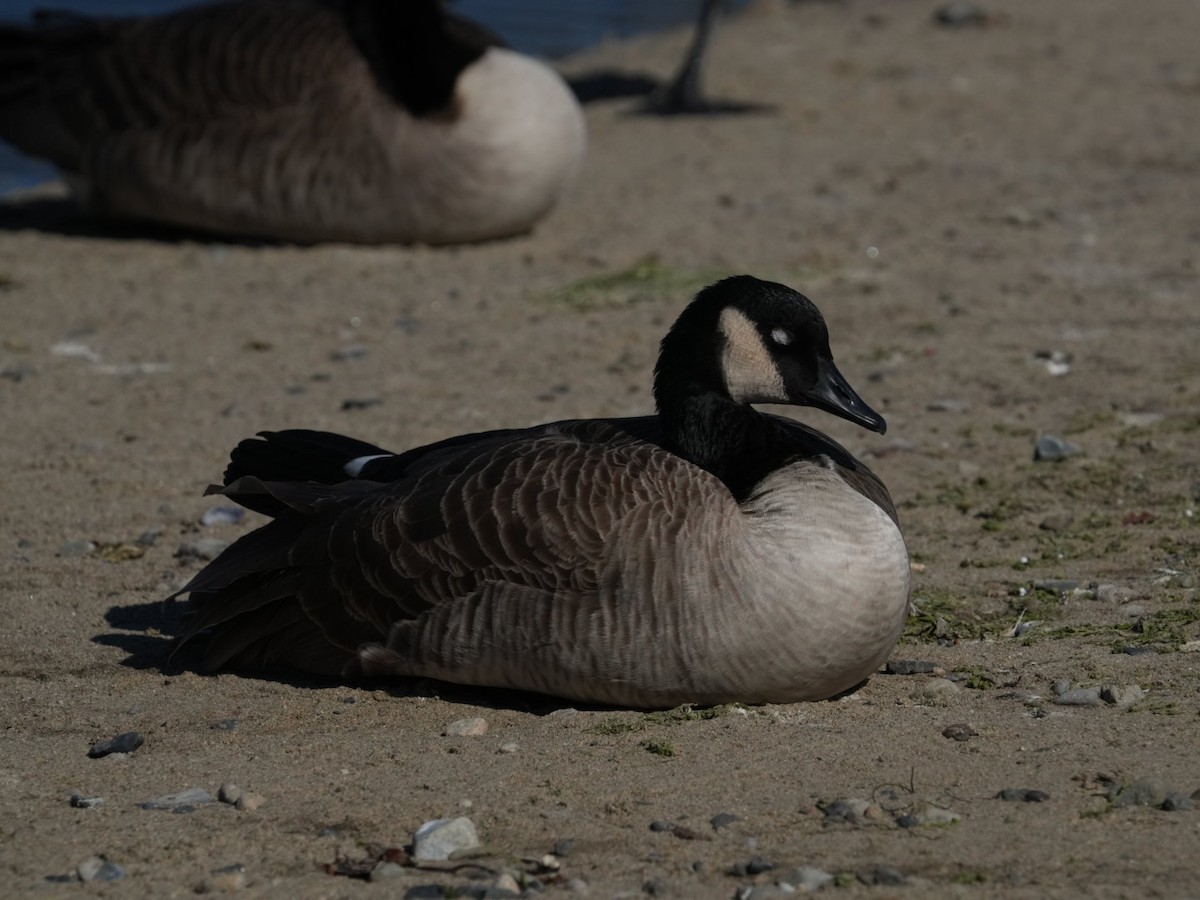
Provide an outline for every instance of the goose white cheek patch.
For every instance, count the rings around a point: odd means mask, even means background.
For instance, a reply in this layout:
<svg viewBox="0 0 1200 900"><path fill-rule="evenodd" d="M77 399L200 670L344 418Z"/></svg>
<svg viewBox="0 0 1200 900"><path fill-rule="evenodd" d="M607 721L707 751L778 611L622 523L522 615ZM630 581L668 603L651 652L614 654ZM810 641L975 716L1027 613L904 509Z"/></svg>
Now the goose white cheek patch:
<svg viewBox="0 0 1200 900"><path fill-rule="evenodd" d="M375 455L368 455L355 458L344 464L343 471L348 475L355 478L359 476L363 467L368 463L377 459L388 458L394 454L377 454Z"/></svg>
<svg viewBox="0 0 1200 900"><path fill-rule="evenodd" d="M722 355L722 368L727 389L732 399L740 403L783 402L787 399L781 375L756 327L746 315L730 306L721 312L720 328L726 340Z"/></svg>

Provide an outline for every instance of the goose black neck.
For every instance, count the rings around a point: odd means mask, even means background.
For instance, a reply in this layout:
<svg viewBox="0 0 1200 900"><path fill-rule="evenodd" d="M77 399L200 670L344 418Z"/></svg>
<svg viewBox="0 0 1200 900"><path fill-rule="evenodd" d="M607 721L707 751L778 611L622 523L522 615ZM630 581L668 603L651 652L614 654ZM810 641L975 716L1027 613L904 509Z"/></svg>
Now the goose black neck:
<svg viewBox="0 0 1200 900"><path fill-rule="evenodd" d="M665 433L667 449L718 477L740 503L762 479L783 464L794 451L788 444L782 431L776 423L747 405L737 403L715 392L704 392L680 397L658 397L659 419Z"/></svg>
<svg viewBox="0 0 1200 900"><path fill-rule="evenodd" d="M503 45L497 36L481 26L443 10L441 0L347 0L343 7L352 39L365 57L380 88L416 117L451 113L456 84L463 71L482 56L489 47Z"/></svg>
<svg viewBox="0 0 1200 900"><path fill-rule="evenodd" d="M772 419L759 413L750 406L733 400L727 391L720 363L723 338L717 325L724 304L712 289L703 292L682 314L662 342L654 379L654 394L666 449L719 477L740 502L759 481L785 461L789 451L784 433Z"/></svg>

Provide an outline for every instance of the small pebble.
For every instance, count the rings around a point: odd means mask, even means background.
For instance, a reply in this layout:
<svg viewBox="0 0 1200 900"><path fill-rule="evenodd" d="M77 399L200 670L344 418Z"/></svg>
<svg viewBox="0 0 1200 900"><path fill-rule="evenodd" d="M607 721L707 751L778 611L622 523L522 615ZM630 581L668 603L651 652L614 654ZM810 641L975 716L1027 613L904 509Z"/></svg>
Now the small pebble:
<svg viewBox="0 0 1200 900"><path fill-rule="evenodd" d="M56 556L63 558L74 558L86 556L96 550L97 545L94 542L84 539L67 542L61 545L56 552Z"/></svg>
<svg viewBox="0 0 1200 900"><path fill-rule="evenodd" d="M1187 811L1193 809L1195 805L1195 801L1190 797L1180 792L1172 791L1167 794L1160 807L1163 811Z"/></svg>
<svg viewBox="0 0 1200 900"><path fill-rule="evenodd" d="M205 511L200 518L200 524L205 527L237 524L244 518L245 510L240 507L226 506L214 506Z"/></svg>
<svg viewBox="0 0 1200 900"><path fill-rule="evenodd" d="M649 828L652 832L667 832L673 830L674 826L673 823L661 820L655 820L650 823Z"/></svg>
<svg viewBox="0 0 1200 900"><path fill-rule="evenodd" d="M488 727L486 719L479 717L472 717L454 721L447 726L444 732L445 736L477 737L486 734Z"/></svg>
<svg viewBox="0 0 1200 900"><path fill-rule="evenodd" d="M87 754L89 758L100 758L115 753L122 753L127 754L132 753L142 746L144 742L144 736L137 732L126 732L118 735L108 740L95 743L90 748Z"/></svg>
<svg viewBox="0 0 1200 900"><path fill-rule="evenodd" d="M653 878L644 882L642 886L642 890L646 895L654 897L664 897L669 896L672 892L672 887L670 882L665 879L659 878Z"/></svg>
<svg viewBox="0 0 1200 900"><path fill-rule="evenodd" d="M1005 788L998 792L997 799L1012 802L1043 802L1049 799L1050 795L1044 791L1035 789L1015 788Z"/></svg>
<svg viewBox="0 0 1200 900"><path fill-rule="evenodd" d="M102 857L96 856L85 860L77 866L76 873L80 881L87 882L99 881L104 882L120 881L126 877L126 872L121 866Z"/></svg>
<svg viewBox="0 0 1200 900"><path fill-rule="evenodd" d="M228 893L237 892L245 889L247 882L244 866L240 863L213 870L208 878L201 884L201 893Z"/></svg>
<svg viewBox="0 0 1200 900"><path fill-rule="evenodd" d="M901 818L911 821L912 824L903 827L912 827L912 825L942 827L954 824L961 820L961 816L953 811L929 803L925 803Z"/></svg>
<svg viewBox="0 0 1200 900"><path fill-rule="evenodd" d="M977 735L976 731L968 725L963 723L959 723L950 725L943 729L942 735L947 738L959 742L966 742L972 737Z"/></svg>
<svg viewBox="0 0 1200 900"><path fill-rule="evenodd" d="M789 887L806 892L815 891L834 881L834 875L818 869L806 867L798 867L781 874L777 879L778 886L785 888Z"/></svg>
<svg viewBox="0 0 1200 900"><path fill-rule="evenodd" d="M175 811L185 810L190 811L194 809L196 805L206 804L213 801L212 797L204 788L193 787L173 794L163 795L138 804L142 809L151 810L160 810L167 809Z"/></svg>
<svg viewBox="0 0 1200 900"><path fill-rule="evenodd" d="M518 752L519 746L517 742L506 742L499 745L498 752L505 754L513 754Z"/></svg>
<svg viewBox="0 0 1200 900"><path fill-rule="evenodd" d="M367 879L372 882L378 882L405 875L406 871L405 867L397 863L389 861L381 861L372 869Z"/></svg>
<svg viewBox="0 0 1200 900"><path fill-rule="evenodd" d="M739 816L726 812L716 814L709 819L710 825L714 830L718 831L740 820Z"/></svg>
<svg viewBox="0 0 1200 900"><path fill-rule="evenodd" d="M486 898L508 896L518 897L521 892L521 888L515 877L504 871L494 880L485 897Z"/></svg>
<svg viewBox="0 0 1200 900"><path fill-rule="evenodd" d="M869 869L857 872L856 876L859 881L866 885L903 885L906 881L905 876L899 870L887 865L877 865Z"/></svg>
<svg viewBox="0 0 1200 900"><path fill-rule="evenodd" d="M239 811L251 812L257 810L265 801L264 796L257 792L249 791L241 794L235 803L235 808Z"/></svg>
<svg viewBox="0 0 1200 900"><path fill-rule="evenodd" d="M574 841L571 839L561 839L554 842L552 852L555 857L565 857L569 856L573 848Z"/></svg>
<svg viewBox="0 0 1200 900"><path fill-rule="evenodd" d="M1074 514L1068 511L1060 511L1047 514L1039 523L1039 529L1047 531L1066 531L1074 522Z"/></svg>
<svg viewBox="0 0 1200 900"><path fill-rule="evenodd" d="M988 22L988 17L985 11L977 3L958 1L946 3L936 9L934 13L934 22L944 27L955 28L975 26L985 26Z"/></svg>
<svg viewBox="0 0 1200 900"><path fill-rule="evenodd" d="M885 674L905 676L919 674L931 674L936 670L937 666L934 662L921 660L892 660L885 663Z"/></svg>
<svg viewBox="0 0 1200 900"><path fill-rule="evenodd" d="M1044 435L1036 440L1033 457L1035 461L1060 461L1082 453L1082 448L1072 443L1050 435Z"/></svg>
<svg viewBox="0 0 1200 900"><path fill-rule="evenodd" d="M916 703L933 706L943 706L948 704L951 698L962 690L959 685L946 678L931 678L922 684L913 691L911 697Z"/></svg>
<svg viewBox="0 0 1200 900"><path fill-rule="evenodd" d="M366 346L359 344L345 346L330 354L333 361L343 362L362 358L366 356L368 352Z"/></svg>
<svg viewBox="0 0 1200 900"><path fill-rule="evenodd" d="M69 798L70 805L74 808L89 809L98 807L104 803L104 798L100 797L87 797L76 793L72 793Z"/></svg>
<svg viewBox="0 0 1200 900"><path fill-rule="evenodd" d="M1034 589L1054 593L1062 593L1074 590L1079 586L1079 581L1070 579L1048 579L1034 582Z"/></svg>
<svg viewBox="0 0 1200 900"><path fill-rule="evenodd" d="M1098 602L1114 604L1120 604L1126 602L1132 598L1133 594L1132 590L1126 587L1120 585L1109 583L1096 584L1094 591L1095 598Z"/></svg>
<svg viewBox="0 0 1200 900"><path fill-rule="evenodd" d="M210 726L213 730L224 731L233 731L238 727L239 720L235 718L229 718L217 722Z"/></svg>
<svg viewBox="0 0 1200 900"><path fill-rule="evenodd" d="M218 796L218 801L231 805L236 804L243 794L242 788L233 783L224 783L219 787Z"/></svg>
<svg viewBox="0 0 1200 900"><path fill-rule="evenodd" d="M480 843L474 823L466 816L450 819L438 819L425 822L418 828L413 837L413 858L419 860L448 860L454 853L478 848Z"/></svg>
<svg viewBox="0 0 1200 900"><path fill-rule="evenodd" d="M728 871L732 875L736 877L752 876L761 874L776 869L775 864L759 856L754 856L748 860L734 864Z"/></svg>
<svg viewBox="0 0 1200 900"><path fill-rule="evenodd" d="M1056 697L1057 696L1067 692L1071 689L1072 683L1069 679L1063 679L1057 679L1052 686L1052 691Z"/></svg>
<svg viewBox="0 0 1200 900"><path fill-rule="evenodd" d="M214 559L229 546L231 542L223 539L203 537L182 543L174 554L175 558L183 562L206 562Z"/></svg>
<svg viewBox="0 0 1200 900"><path fill-rule="evenodd" d="M1054 703L1059 705L1089 707L1099 706L1101 700L1099 687L1088 687L1071 689L1061 693L1055 698Z"/></svg>
<svg viewBox="0 0 1200 900"><path fill-rule="evenodd" d="M368 397L364 398L347 398L342 401L341 406L341 411L359 411L373 407L382 403L382 399L377 397Z"/></svg>

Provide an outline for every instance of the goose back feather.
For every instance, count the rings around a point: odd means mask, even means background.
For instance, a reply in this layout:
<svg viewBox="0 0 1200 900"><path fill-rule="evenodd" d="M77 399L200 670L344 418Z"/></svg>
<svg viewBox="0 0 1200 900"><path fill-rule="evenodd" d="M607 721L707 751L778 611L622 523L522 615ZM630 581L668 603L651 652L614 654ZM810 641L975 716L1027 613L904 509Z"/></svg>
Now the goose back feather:
<svg viewBox="0 0 1200 900"><path fill-rule="evenodd" d="M274 518L240 540L185 586L199 608L183 640L212 628L205 654L206 668L281 666L342 674L420 676L467 684L515 688L622 706L661 707L686 702L783 702L826 697L859 683L882 663L902 628L907 606L908 558L889 494L877 477L834 441L791 419L762 415L726 392L731 358L772 366L791 401L819 402L833 362L799 332L787 352L805 357L798 367L824 373L801 393L776 351L725 354L729 339L758 340L743 332L694 333L722 320L719 314L689 322L687 311L663 344L656 394L660 415L628 419L575 420L456 438L396 455L360 441L305 430L266 433L235 448L220 493ZM754 324L819 316L808 300L786 288L744 277L717 283L688 308L734 306ZM669 407L712 391L728 420L712 442L746 434L702 465L680 453ZM882 430L882 420L854 394L841 414ZM680 375L677 344L712 366ZM723 384L672 395L670 383L713 378ZM762 309L749 302L764 290L775 298Z"/></svg>
<svg viewBox="0 0 1200 900"><path fill-rule="evenodd" d="M443 10L437 0L233 0L152 17L97 20L71 14L38 14L32 27L5 25L0 34L0 137L59 166L95 212L229 234L300 241L410 242L445 243L481 240L525 232L556 203L580 164L584 145L583 115L562 79L545 65L504 48L493 34Z"/></svg>

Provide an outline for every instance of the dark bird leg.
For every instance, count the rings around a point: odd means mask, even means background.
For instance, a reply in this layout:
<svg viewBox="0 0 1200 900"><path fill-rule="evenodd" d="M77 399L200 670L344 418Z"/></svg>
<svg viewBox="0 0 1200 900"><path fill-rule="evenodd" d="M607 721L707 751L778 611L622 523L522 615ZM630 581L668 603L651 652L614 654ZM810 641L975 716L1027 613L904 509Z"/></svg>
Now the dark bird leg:
<svg viewBox="0 0 1200 900"><path fill-rule="evenodd" d="M647 101L647 111L664 115L745 112L762 108L754 104L711 101L705 98L702 86L702 73L704 61L718 12L723 0L701 0L700 11L693 39L680 68L672 80L655 91Z"/></svg>

